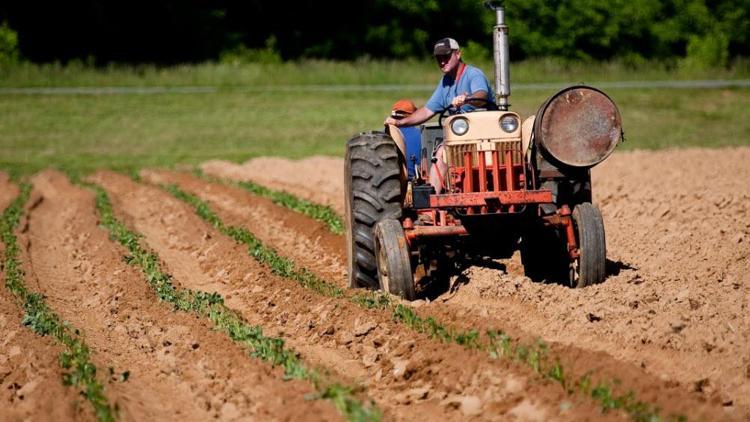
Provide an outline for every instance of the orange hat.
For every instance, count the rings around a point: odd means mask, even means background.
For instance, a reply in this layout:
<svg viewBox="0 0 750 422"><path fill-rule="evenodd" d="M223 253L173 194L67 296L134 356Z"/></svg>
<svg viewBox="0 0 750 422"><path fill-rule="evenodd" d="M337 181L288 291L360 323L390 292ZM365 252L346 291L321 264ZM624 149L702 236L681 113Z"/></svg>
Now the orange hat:
<svg viewBox="0 0 750 422"><path fill-rule="evenodd" d="M391 117L398 118L402 118L412 114L417 109L415 105L411 100L402 99L393 104L391 113Z"/></svg>

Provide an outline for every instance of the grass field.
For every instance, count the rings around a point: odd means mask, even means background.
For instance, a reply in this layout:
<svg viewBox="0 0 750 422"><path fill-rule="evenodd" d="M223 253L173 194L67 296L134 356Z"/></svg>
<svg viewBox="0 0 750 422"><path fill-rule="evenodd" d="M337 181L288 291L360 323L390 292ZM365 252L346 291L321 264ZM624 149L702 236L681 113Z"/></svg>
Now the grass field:
<svg viewBox="0 0 750 422"><path fill-rule="evenodd" d="M262 64L254 63L239 65L209 63L162 68L146 65L132 67L116 66L93 68L74 62L64 66L57 64L36 65L32 64L21 64L12 68L0 69L0 87L85 86L89 87L134 86L218 86L223 87L246 86L262 87L279 85L410 84L436 84L438 71L433 61L381 61L335 62L318 60L275 64ZM563 62L552 59L539 59L510 64L512 81L516 83L646 80L744 79L750 78L750 59L736 59L729 68L707 69L696 69L686 68L677 63L646 62L636 66L615 62L590 63L586 62ZM466 61L483 69L488 76L492 74L493 64L487 61L476 61L471 57L464 57Z"/></svg>
<svg viewBox="0 0 750 422"><path fill-rule="evenodd" d="M316 62L306 68L292 64L283 65L269 74L254 67L241 68L212 65L146 71L112 69L95 72L89 69L42 67L21 67L1 83L6 87L57 86L162 86L211 85L218 89L209 93L186 93L95 95L32 95L0 93L0 167L14 172L27 173L51 166L83 171L104 167L126 170L146 166L170 166L181 163L192 164L215 158L241 161L258 155L272 155L296 158L314 154L343 155L345 141L358 131L379 129L391 104L399 97L412 98L419 106L430 95L430 89L415 88L405 91L349 91L335 92L273 88L285 82L290 85L378 84L395 82L433 85L439 76L437 69L424 63L404 63L382 63L374 67L363 65L360 74L356 73L357 65ZM750 105L750 89L615 89L607 91L617 103L623 116L626 139L622 149L703 146L715 147L750 144L750 120L745 117ZM551 71L545 79L538 70L534 79L523 72L527 65L515 67L514 82L568 82L589 81L624 80L680 78L685 75L656 69L639 74L628 71L621 66L599 65L587 69L571 67L568 74L554 71L554 63L538 63ZM514 110L526 116L533 112L554 90L515 90L511 98ZM722 76L729 78L746 75L743 66ZM690 77L698 79L709 75L690 73Z"/></svg>

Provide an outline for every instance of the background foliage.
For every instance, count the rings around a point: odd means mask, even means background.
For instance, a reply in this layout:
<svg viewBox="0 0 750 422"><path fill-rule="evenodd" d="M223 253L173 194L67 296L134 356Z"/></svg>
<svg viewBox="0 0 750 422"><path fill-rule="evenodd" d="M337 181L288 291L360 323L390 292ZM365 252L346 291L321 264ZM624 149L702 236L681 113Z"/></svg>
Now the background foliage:
<svg viewBox="0 0 750 422"><path fill-rule="evenodd" d="M8 28L18 34L17 44L22 56L34 62L44 62L77 60L99 65L115 62L168 64L221 60L237 63L319 58L345 60L364 58L424 58L435 39L452 35L476 54L488 54L493 16L478 0L435 0L413 1L394 0L346 1L342 0L285 2L264 0L222 1L177 0L114 2L99 0L56 2L30 1L4 2L0 5L0 22L8 22L0 31L0 58L9 56L6 50ZM687 67L724 66L735 57L747 55L750 50L750 0L506 0L507 20L511 28L511 46L514 58L559 57L568 59L623 60L635 63L656 59Z"/></svg>

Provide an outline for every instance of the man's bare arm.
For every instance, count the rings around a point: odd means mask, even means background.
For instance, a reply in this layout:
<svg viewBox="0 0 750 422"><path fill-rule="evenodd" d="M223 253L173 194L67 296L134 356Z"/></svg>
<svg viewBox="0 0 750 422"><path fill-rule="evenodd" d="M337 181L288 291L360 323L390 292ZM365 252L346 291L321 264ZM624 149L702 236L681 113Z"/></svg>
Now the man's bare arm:
<svg viewBox="0 0 750 422"><path fill-rule="evenodd" d="M411 114L411 115L399 120L389 117L383 122L387 125L390 124L394 125L398 127L405 126L414 126L423 123L433 117L435 113L425 107L421 107Z"/></svg>

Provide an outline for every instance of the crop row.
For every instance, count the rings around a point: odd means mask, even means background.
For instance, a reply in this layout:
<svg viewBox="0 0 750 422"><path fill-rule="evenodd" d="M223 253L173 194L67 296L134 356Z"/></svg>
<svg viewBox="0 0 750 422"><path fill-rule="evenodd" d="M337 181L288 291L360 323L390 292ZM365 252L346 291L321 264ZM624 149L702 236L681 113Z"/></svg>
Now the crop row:
<svg viewBox="0 0 750 422"><path fill-rule="evenodd" d="M98 420L104 422L115 421L116 411L109 403L106 397L103 385L96 379L97 367L91 362L89 348L81 338L78 330L61 320L46 304L43 296L32 292L26 287L19 259L19 249L15 233L31 190L31 185L23 182L20 194L9 207L4 210L0 223L0 233L5 246L5 253L3 259L3 266L6 278L4 284L22 305L25 310L22 323L41 336L49 335L65 347L59 356L59 364L64 369L63 384L77 387L93 407Z"/></svg>
<svg viewBox="0 0 750 422"><path fill-rule="evenodd" d="M431 316L424 318L416 314L412 307L397 302L390 295L380 292L350 293L319 277L307 269L297 267L293 261L280 255L272 248L265 245L245 228L226 225L210 207L207 203L196 196L183 191L175 185L164 185L163 188L179 199L193 207L197 215L226 235L247 246L249 255L278 275L295 281L304 287L324 296L347 299L365 309L378 309L390 312L392 319L405 325L417 332L426 334L431 338L441 342L458 344L465 348L485 351L493 359L505 358L529 367L537 374L558 384L570 395L579 395L593 399L604 413L613 410L623 410L633 421L650 421L661 420L658 407L638 399L633 391L617 394L618 380L599 379L595 381L592 373L586 373L577 377L572 377L566 373L564 366L559 358L551 355L547 344L540 339L528 345L512 338L501 329L486 330L482 335L477 329L461 329L444 325ZM668 420L686 420L684 415L668 415ZM274 192L267 188L262 188L269 192ZM215 182L213 178L206 179ZM281 204L291 209L295 208Z"/></svg>
<svg viewBox="0 0 750 422"><path fill-rule="evenodd" d="M326 225L329 231L340 236L344 233L344 223L340 216L330 207L299 198L287 192L274 190L249 181L230 181L206 175L201 170L196 168L194 171L195 175L211 182L223 184L232 186L236 186L255 195L267 198L276 204L307 216Z"/></svg>
<svg viewBox="0 0 750 422"><path fill-rule="evenodd" d="M210 293L175 287L170 276L162 270L157 255L141 246L141 236L127 227L115 217L107 192L97 185L87 184L96 194L96 208L100 215L102 225L110 232L110 236L128 249L130 255L125 258L127 262L141 269L148 282L160 299L173 305L175 310L195 313L210 320L217 329L225 333L234 341L250 350L252 356L282 367L286 377L309 381L317 391L316 398L330 400L333 404L348 420L359 421L380 420L380 412L372 403L365 405L356 398L357 388L346 386L331 382L319 372L305 366L296 352L286 347L282 339L263 335L262 327L248 324L236 311L227 307L222 296L217 293Z"/></svg>

